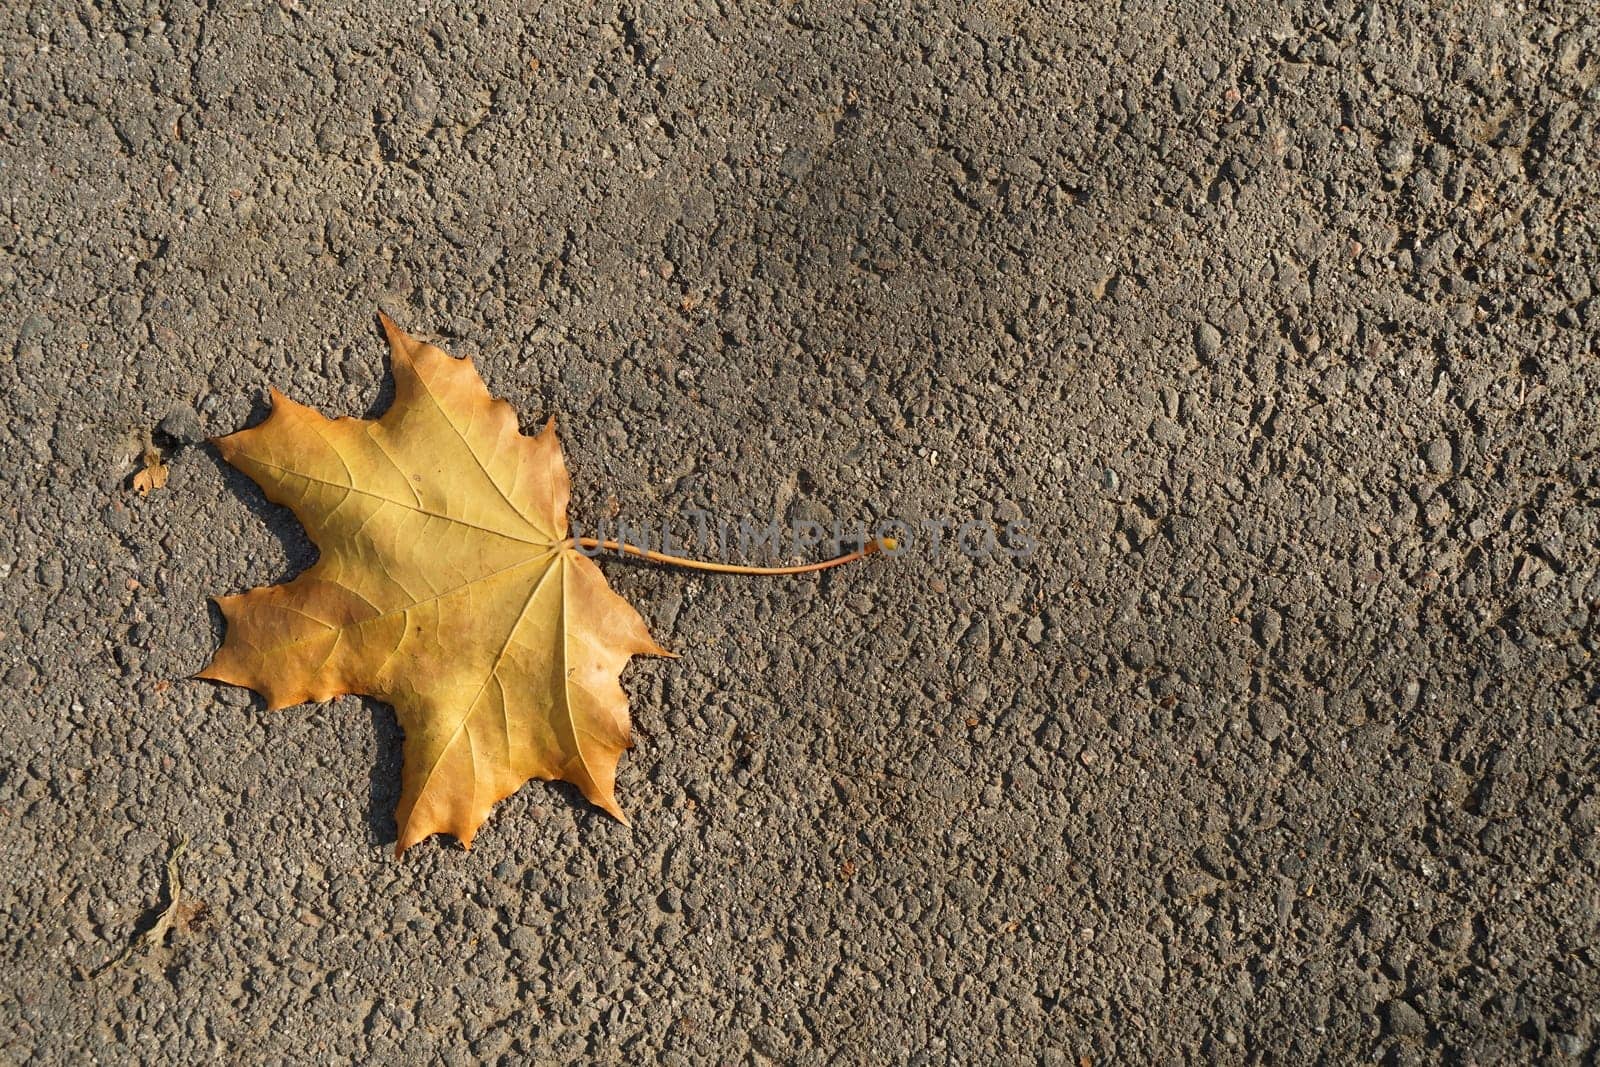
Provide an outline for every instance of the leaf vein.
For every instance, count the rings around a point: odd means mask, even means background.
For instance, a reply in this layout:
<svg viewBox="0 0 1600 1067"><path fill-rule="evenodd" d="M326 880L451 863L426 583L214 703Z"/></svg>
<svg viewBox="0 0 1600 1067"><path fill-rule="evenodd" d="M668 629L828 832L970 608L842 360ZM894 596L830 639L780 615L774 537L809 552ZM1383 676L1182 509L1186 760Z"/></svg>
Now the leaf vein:
<svg viewBox="0 0 1600 1067"><path fill-rule="evenodd" d="M543 529L509 498L506 492L488 469L460 427L455 424L443 404L431 389L425 377L420 371L416 371L416 377L422 388L422 393L426 395L440 415L443 422L450 428L478 469L509 509L532 528L540 533L553 537L553 533Z"/></svg>
<svg viewBox="0 0 1600 1067"><path fill-rule="evenodd" d="M242 461L279 471L318 484L345 489L350 492L380 500L429 517L436 518L518 542L550 548L554 542L529 538L475 523L460 517L443 513L422 507L370 490L329 480L253 457L239 457Z"/></svg>
<svg viewBox="0 0 1600 1067"><path fill-rule="evenodd" d="M552 573L559 568L563 570L558 559L533 586L521 609L509 629L494 662L477 691L448 737L441 745L433 761L418 788L413 806L425 795L444 757L467 726L490 680L497 680L496 675L503 660L536 597ZM474 798L477 790L476 776L474 775ZM467 730L469 747L471 743L470 730Z"/></svg>

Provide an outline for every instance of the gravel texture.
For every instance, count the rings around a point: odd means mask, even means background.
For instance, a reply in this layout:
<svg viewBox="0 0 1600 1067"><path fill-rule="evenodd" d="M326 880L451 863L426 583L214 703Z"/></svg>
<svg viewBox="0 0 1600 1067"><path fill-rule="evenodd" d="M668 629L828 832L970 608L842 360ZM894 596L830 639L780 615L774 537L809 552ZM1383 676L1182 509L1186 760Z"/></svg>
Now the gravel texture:
<svg viewBox="0 0 1600 1067"><path fill-rule="evenodd" d="M1584 3L969 3L229 4L5 4L0 102L3 698L0 702L0 1061L905 1063L1594 1063L1600 1038L1600 670L1600 24ZM912 553L808 580L711 578L611 562L606 570L681 660L636 662L627 673L638 742L618 777L631 832L561 787L532 783L499 807L470 853L441 838L392 858L400 740L388 708L353 698L269 714L250 693L187 680L219 641L220 619L205 597L287 578L313 557L297 525L195 439L259 420L269 383L330 413L367 414L388 402L377 308L477 363L532 427L559 411L582 523L610 514L1024 520L1040 541L1031 560ZM89 979L159 914L168 852L181 837L184 905L166 942ZM128 487L147 438L169 455L170 484L143 500Z"/></svg>

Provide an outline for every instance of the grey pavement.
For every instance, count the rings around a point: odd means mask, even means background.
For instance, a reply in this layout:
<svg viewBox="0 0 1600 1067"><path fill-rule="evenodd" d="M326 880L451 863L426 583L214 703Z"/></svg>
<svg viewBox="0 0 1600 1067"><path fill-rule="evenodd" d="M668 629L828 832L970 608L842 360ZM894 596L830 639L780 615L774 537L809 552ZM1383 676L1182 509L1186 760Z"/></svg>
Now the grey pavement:
<svg viewBox="0 0 1600 1067"><path fill-rule="evenodd" d="M1593 1063L1600 1047L1600 670L1600 27L1590 2L1032 3L174 3L12 3L0 13L0 510L0 1062L307 1063ZM469 853L440 838L393 858L401 740L389 708L356 697L269 713L251 693L191 680L222 634L207 597L286 579L315 558L296 522L197 440L260 420L269 384L330 414L367 415L389 402L378 309L477 365L532 429L559 413L579 522L717 517L852 523L888 516L1025 525L1039 544L1029 559L912 550L812 579L704 577L608 560L606 573L680 660L634 662L625 675L638 740L618 776L630 831L562 787L533 783L499 806ZM166 940L91 978L160 914L168 852L180 839L183 905ZM169 456L170 483L144 500L129 485L147 437Z"/></svg>

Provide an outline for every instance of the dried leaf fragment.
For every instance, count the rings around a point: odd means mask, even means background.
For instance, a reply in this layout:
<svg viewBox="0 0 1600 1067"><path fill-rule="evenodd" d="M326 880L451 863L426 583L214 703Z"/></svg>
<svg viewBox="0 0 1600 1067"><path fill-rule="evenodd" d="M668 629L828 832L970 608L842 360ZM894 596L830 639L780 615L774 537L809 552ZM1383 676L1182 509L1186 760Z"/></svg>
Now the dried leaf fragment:
<svg viewBox="0 0 1600 1067"><path fill-rule="evenodd" d="M437 832L451 833L468 847L493 805L532 778L573 782L597 806L626 822L613 794L618 758L630 744L630 721L619 673L634 654L664 655L631 605L611 590L595 563L576 550L568 532L569 481L552 419L536 437L521 435L513 408L490 395L472 363L408 336L383 315L395 383L395 402L379 419L327 418L273 390L271 415L257 426L214 440L223 457L258 483L271 501L291 508L321 552L317 563L290 582L216 600L227 622L227 639L199 676L253 688L275 709L345 694L365 694L393 705L405 735L397 853Z"/></svg>
<svg viewBox="0 0 1600 1067"><path fill-rule="evenodd" d="M146 497L154 490L162 488L167 484L170 468L163 462L160 452L155 447L147 445L142 454L142 468L132 476L132 487L142 495Z"/></svg>
<svg viewBox="0 0 1600 1067"><path fill-rule="evenodd" d="M98 968L90 977L98 977L109 970L122 966L136 954L149 948L158 947L165 943L167 936L178 920L183 903L183 895L178 863L189 842L185 836L170 851L165 869L166 902L152 925L134 936L121 954Z"/></svg>

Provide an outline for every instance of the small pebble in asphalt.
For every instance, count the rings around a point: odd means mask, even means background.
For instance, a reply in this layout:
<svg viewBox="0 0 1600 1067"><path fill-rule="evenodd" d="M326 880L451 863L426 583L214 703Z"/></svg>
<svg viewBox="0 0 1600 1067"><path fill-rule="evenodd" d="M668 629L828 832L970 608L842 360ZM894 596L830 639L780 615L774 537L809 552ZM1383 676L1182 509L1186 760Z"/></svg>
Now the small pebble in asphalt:
<svg viewBox="0 0 1600 1067"><path fill-rule="evenodd" d="M173 405L158 426L158 431L176 443L182 445L196 444L204 440L206 436L198 415L193 406L187 403L180 402Z"/></svg>

